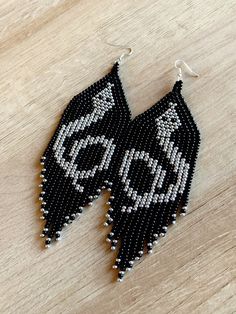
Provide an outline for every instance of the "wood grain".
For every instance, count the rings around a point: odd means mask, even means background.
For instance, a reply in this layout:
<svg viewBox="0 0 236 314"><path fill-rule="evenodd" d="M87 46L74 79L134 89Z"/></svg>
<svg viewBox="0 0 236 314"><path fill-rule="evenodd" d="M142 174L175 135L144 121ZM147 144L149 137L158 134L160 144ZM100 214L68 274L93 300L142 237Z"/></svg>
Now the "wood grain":
<svg viewBox="0 0 236 314"><path fill-rule="evenodd" d="M1 222L0 241L0 313L76 313L153 313L157 314L178 313L225 314L236 313L236 252L235 247L236 229L235 160L236 156L235 143L235 86L236 80L235 61L235 1L212 0L196 1L158 0L108 1L44 0L6 1L0 0L0 104L1 173L0 190ZM134 53L121 68L123 84L134 116L142 112L153 104L171 88L176 78L176 72L173 66L175 59L182 58L201 74L199 80L185 75L183 94L201 130L202 142L192 189L189 214L173 227L155 250L154 254L143 259L125 279L121 284L115 282L115 275L111 268L115 255L109 249L104 239L107 231L103 227L106 195L98 199L94 205L86 211L80 221L73 223L64 233L64 240L48 250L43 249L38 235L42 226L39 220L37 198L38 188L39 159L55 129L61 114L70 99L109 71L113 62L125 51L108 43L132 46Z"/></svg>

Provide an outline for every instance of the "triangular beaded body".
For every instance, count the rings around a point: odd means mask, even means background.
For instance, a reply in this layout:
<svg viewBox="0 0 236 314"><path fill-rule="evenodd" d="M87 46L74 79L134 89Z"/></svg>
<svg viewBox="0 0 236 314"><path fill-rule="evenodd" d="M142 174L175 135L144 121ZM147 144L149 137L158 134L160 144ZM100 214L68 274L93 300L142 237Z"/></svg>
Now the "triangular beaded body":
<svg viewBox="0 0 236 314"><path fill-rule="evenodd" d="M42 205L43 218L47 221L41 237L46 237L45 244L49 247L53 238L60 239L62 228L81 214L85 205L91 204L104 188L111 192L109 201L110 207L108 211L106 225L112 224L112 229L107 239L114 251L120 242L119 252L114 267L119 269L118 280L122 280L123 276L144 253L145 247L150 254L158 238L166 235L168 224L175 223L177 214L185 215L188 202L188 198L200 140L200 136L191 114L181 95L182 81L177 81L172 90L152 107L132 120L129 108L119 76L119 64L115 63L110 73L72 99L65 111L58 127L41 160L43 167L41 175L42 179L42 191L40 197Z"/></svg>

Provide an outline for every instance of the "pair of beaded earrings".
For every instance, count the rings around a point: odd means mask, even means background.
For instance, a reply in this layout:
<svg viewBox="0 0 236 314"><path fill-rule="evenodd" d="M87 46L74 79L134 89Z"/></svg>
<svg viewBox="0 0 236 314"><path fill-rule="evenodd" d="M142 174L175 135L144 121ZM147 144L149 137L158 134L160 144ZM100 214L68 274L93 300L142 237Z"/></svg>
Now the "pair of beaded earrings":
<svg viewBox="0 0 236 314"><path fill-rule="evenodd" d="M45 238L45 246L49 247L54 239L60 240L63 227L69 224L83 213L85 206L90 205L100 194L103 189L110 192L109 207L106 217L105 226L113 225L107 237L112 250L119 250L113 269L118 269L118 281L122 281L125 273L133 267L134 262L142 257L145 251L150 254L160 237L166 236L168 226L176 223L177 214L186 215L190 188L200 141L200 134L191 114L181 94L182 84L182 76L181 65L186 67L192 75L197 76L183 60L177 60L175 66L179 71L178 78L174 85L172 90L145 112L132 119L130 110L119 75L119 67L125 55L123 53L120 58L115 62L110 72L102 78L73 98L65 110L58 127L41 159L42 170L41 174L42 182L40 186L42 190L39 198L42 204L41 210L45 225L41 237Z"/></svg>

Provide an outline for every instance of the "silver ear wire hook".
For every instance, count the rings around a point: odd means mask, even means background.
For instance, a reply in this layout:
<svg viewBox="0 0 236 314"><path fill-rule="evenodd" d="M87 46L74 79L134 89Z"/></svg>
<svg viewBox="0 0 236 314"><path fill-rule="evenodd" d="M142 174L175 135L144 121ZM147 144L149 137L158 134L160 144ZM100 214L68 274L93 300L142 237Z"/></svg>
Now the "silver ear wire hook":
<svg viewBox="0 0 236 314"><path fill-rule="evenodd" d="M179 59L175 61L175 68L178 69L178 80L182 80L182 71L181 64L185 66L185 67L189 73L191 75L195 77L199 77L200 76L197 72L193 71L185 61Z"/></svg>
<svg viewBox="0 0 236 314"><path fill-rule="evenodd" d="M133 51L132 48L128 47L122 47L130 50L129 51L128 53L126 52L127 53L122 53L120 57L116 60L116 62L121 63L123 59L127 56L128 56L132 55Z"/></svg>
<svg viewBox="0 0 236 314"><path fill-rule="evenodd" d="M126 45L113 44L106 41L107 44L111 46L122 48L130 50L128 51L130 52L125 52L121 54L121 55L115 62L121 63L124 58L131 55L133 52L132 48L130 47L124 46Z"/></svg>

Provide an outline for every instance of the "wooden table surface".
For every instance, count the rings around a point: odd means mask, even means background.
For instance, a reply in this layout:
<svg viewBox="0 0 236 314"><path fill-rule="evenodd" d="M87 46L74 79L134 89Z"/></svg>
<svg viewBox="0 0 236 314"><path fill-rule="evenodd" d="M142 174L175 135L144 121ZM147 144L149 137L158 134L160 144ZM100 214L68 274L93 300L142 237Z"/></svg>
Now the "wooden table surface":
<svg viewBox="0 0 236 314"><path fill-rule="evenodd" d="M235 85L236 81L235 60L235 7L236 1L210 0L190 1L164 0L102 1L50 0L0 1L0 104L1 172L0 189L1 223L0 240L0 313L76 313L161 313L203 313L236 313L236 245L235 148ZM201 74L197 80L184 73L183 93L201 131L202 140L190 197L189 214L169 230L168 236L160 242L151 256L146 256L125 278L124 282L117 284L115 271L111 269L115 255L104 240L108 229L103 228L106 193L63 233L63 240L45 251L39 236L43 224L39 220L38 187L39 159L55 129L61 114L70 99L109 71L114 61L126 50L112 45L124 45L133 48L134 52L121 67L121 75L125 91L134 116L148 108L171 88L176 78L175 59L182 58Z"/></svg>

